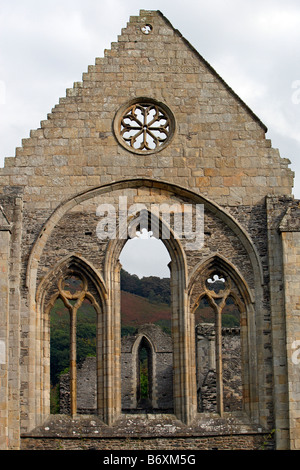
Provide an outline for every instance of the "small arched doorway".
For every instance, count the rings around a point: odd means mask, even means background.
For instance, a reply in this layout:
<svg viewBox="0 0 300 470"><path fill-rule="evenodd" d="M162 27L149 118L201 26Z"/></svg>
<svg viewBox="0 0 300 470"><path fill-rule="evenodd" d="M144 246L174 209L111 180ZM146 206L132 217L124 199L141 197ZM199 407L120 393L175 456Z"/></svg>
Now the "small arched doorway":
<svg viewBox="0 0 300 470"><path fill-rule="evenodd" d="M143 336L138 349L137 360L137 378L138 376L137 385L137 406L142 409L149 410L153 409L152 397L153 379L153 355L149 341L145 336Z"/></svg>

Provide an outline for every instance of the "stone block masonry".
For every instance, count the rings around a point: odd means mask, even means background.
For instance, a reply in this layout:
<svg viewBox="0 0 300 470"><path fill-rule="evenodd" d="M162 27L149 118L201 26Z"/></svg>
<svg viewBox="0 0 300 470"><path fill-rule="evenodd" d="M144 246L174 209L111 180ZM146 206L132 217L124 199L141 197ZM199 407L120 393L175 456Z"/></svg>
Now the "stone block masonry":
<svg viewBox="0 0 300 470"><path fill-rule="evenodd" d="M164 220L156 219L157 236L164 242L170 256L173 382L169 389L173 403L173 421L150 431L153 417L150 413L137 421L136 430L143 430L144 440L131 436L131 446L158 446L256 448L275 429L276 449L298 449L300 440L297 347L299 340L299 202L292 197L293 175L288 162L265 136L267 128L199 53L159 11L141 10L139 15L131 17L114 43L83 72L82 81L74 84L16 150L15 156L5 158L5 167L0 169L0 302L0 449L13 449L39 447L128 447L122 412L122 380L120 322L120 255L127 239L98 239L96 230L99 219L96 208L102 204L114 204L118 210L119 196L127 196L128 206L134 203L144 204L150 219L152 204L202 205L204 209L204 243L200 250L190 250L187 238L177 238L173 232L167 240L163 238ZM101 439L95 440L85 415L77 416L76 312L86 298L97 313L97 335L96 412L94 416ZM72 417L62 417L64 426L50 415L50 310L59 297L72 316L70 350ZM216 393L217 412L210 416L211 428L197 404L197 375L203 366L196 353L195 313L203 298L208 299L215 315ZM224 410L226 355L222 348L222 306L229 295L240 312L240 341L241 399L239 411ZM80 280L81 290L78 298L61 287L72 276ZM151 348L151 338L145 337L143 344L153 360L153 374L159 370L159 352ZM223 276L225 284L222 295L209 289L207 282L215 275ZM81 430L75 441L72 425ZM171 437L165 431L173 426L176 432ZM127 218L126 230L133 220ZM192 424L194 435L187 430ZM109 436L102 431L109 428Z"/></svg>

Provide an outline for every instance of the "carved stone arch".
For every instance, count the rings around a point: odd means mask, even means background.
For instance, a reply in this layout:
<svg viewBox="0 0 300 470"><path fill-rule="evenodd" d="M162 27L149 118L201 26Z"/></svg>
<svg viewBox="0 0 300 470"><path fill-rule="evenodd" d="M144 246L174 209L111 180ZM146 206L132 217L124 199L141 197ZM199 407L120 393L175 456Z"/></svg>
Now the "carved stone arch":
<svg viewBox="0 0 300 470"><path fill-rule="evenodd" d="M185 252L180 240L175 238L173 229L169 226L168 229L171 237L164 239L160 238L164 229L164 221L154 213L148 210L147 211L149 225L147 226L155 230L158 237L163 242L169 253L171 258L169 265L171 271L175 263L182 272L184 281L184 288L187 288L188 273ZM112 264L119 258L122 250L129 238L128 232L127 231L129 223L133 223L137 216L128 218L128 223L126 227L124 227L120 237L109 241L104 264L104 278L106 283L108 282Z"/></svg>
<svg viewBox="0 0 300 470"><path fill-rule="evenodd" d="M229 261L219 254L215 254L196 266L190 278L188 290L189 294L190 310L192 314L196 311L201 299L208 294L205 284L208 277L215 273L222 275L231 279L230 287L226 295L232 295L239 309L241 316L240 321L241 347L241 359L243 367L243 383L244 411L251 417L253 421L257 422L259 418L259 411L257 406L259 390L258 375L257 346L256 332L255 309L255 299L244 278L235 266Z"/></svg>
<svg viewBox="0 0 300 470"><path fill-rule="evenodd" d="M175 184L146 178L134 178L126 180L117 181L84 191L74 195L61 203L50 216L42 227L39 234L34 243L28 259L25 284L28 291L28 307L31 313L29 320L29 364L28 368L29 394L32 398L29 404L29 413L36 418L40 417L40 401L36 393L36 389L41 389L41 394L44 386L36 373L39 364L40 338L36 333L35 324L39 324L40 314L36 301L38 272L42 256L49 238L64 215L86 201L107 195L115 191L142 188L167 193L172 197L178 197L193 204L201 204L231 230L237 236L247 253L254 273L255 288L255 303L262 302L262 287L263 281L261 260L256 247L248 233L231 214L221 207L200 194ZM173 332L174 342L180 346L174 350L175 363L178 364L178 373L174 374L176 383L174 389L175 402L174 407L176 416L185 422L189 422L195 415L197 403L192 376L195 365L193 362L194 340L191 329L187 290L187 271L185 254L179 241L171 236L169 240L164 240L170 254L173 253L173 260L170 266L174 283L173 298L175 325ZM106 266L103 274L104 284L107 290L107 295L105 299L106 313L104 317L103 328L105 332L107 361L104 381L106 385L105 403L102 408L106 410L104 419L108 424L113 422L120 412L119 388L120 384L114 380L120 372L115 370L115 353L119 358L120 350L120 344L114 340L119 336L119 320L115 305L120 302L118 291L116 284L119 270L117 252L121 250L126 240L119 240L109 244L105 262ZM263 323L261 319L259 331L263 331ZM113 270L106 269L109 265Z"/></svg>
<svg viewBox="0 0 300 470"><path fill-rule="evenodd" d="M201 195L181 186L162 181L153 180L146 178L137 178L128 180L118 181L88 190L75 195L61 203L45 223L42 228L34 244L30 254L27 266L26 279L26 287L35 289L35 285L39 260L42 252L55 226L64 215L77 205L87 200L103 194L122 189L131 188L138 188L142 186L153 188L161 189L186 198L192 203L199 204L203 204L205 208L221 220L237 235L247 252L255 273L256 285L258 286L263 284L263 272L261 260L256 247L249 235L237 220L223 208L214 202Z"/></svg>
<svg viewBox="0 0 300 470"><path fill-rule="evenodd" d="M187 298L187 272L185 252L179 240L175 238L173 233L170 229L170 239L162 239L172 259L169 264L171 275L172 334L174 349L173 357L174 373L174 411L177 417L185 422L189 422L195 414L196 406L196 397L192 394L195 387L193 382L194 378L190 372L194 366L194 360L190 350L194 345L189 322ZM111 386L115 392L111 398L112 422L121 412L121 404L120 341L120 266L119 257L127 239L112 239L108 244L104 266L104 276L109 295L107 320L108 324L108 330L113 333L107 357L110 370ZM156 221L160 235L163 229L163 221L158 217Z"/></svg>
<svg viewBox="0 0 300 470"><path fill-rule="evenodd" d="M71 253L65 257L60 260L43 278L39 284L36 291L36 303L41 304L44 300L45 293L47 292L47 286L48 286L63 273L71 269L76 270L76 269L86 275L90 280L94 282L96 288L100 298L103 302L107 295L106 287L103 279L101 275L93 265L87 260L83 257L75 253Z"/></svg>
<svg viewBox="0 0 300 470"><path fill-rule="evenodd" d="M135 357L143 339L144 340L145 340L149 346L152 352L153 351L155 354L156 350L156 346L151 339L147 334L143 332L144 333L139 333L135 341L132 346L132 353Z"/></svg>
<svg viewBox="0 0 300 470"><path fill-rule="evenodd" d="M209 275L213 271L219 271L220 273L227 274L234 282L237 287L240 294L246 304L254 303L254 296L252 292L244 278L237 268L228 260L223 256L218 253L209 257L205 260L197 264L190 276L188 286L188 291L190 299L193 297L193 292L198 281L198 289L202 290L199 296L201 298L205 292L204 280L205 274ZM198 305L191 305L191 311L194 312ZM240 301L234 292L237 302L241 303Z"/></svg>
<svg viewBox="0 0 300 470"><path fill-rule="evenodd" d="M37 347L40 351L38 355L40 362L36 368L36 382L41 384L39 395L39 388L37 388L36 398L42 411L42 416L47 417L50 412L49 394L50 380L50 312L56 300L61 296L59 284L64 277L71 275L76 275L81 276L84 281L84 287L83 298L87 298L95 310L97 317L97 338L96 336L98 381L97 382L97 410L99 415L103 416L104 391L102 378L105 374L105 364L103 360L104 353L103 348L103 317L105 317L107 292L105 285L101 276L89 261L78 255L74 254L70 254L58 262L44 277L37 288L36 297L37 321L39 325L40 334L37 343ZM63 303L67 302L62 296Z"/></svg>

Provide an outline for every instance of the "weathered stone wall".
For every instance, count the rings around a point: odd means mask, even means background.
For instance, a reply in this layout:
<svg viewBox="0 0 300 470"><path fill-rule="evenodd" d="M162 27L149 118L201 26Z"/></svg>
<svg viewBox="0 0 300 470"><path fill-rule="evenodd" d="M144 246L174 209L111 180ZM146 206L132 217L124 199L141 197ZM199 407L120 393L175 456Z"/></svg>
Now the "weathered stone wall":
<svg viewBox="0 0 300 470"><path fill-rule="evenodd" d="M77 369L77 414L96 414L97 410L96 393L97 382L96 381L96 357L86 357L84 361L79 366ZM70 373L60 375L59 386L59 396L60 414L70 414Z"/></svg>
<svg viewBox="0 0 300 470"><path fill-rule="evenodd" d="M173 376L172 353L172 342L171 337L163 332L159 327L149 324L138 328L136 333L122 338L121 368L122 386L122 408L123 412L135 412L140 411L156 412L164 410L166 412L173 411ZM80 414L94 414L97 412L96 395L96 357L87 357L78 368L77 373L77 412ZM137 389L139 385L138 380L138 346L135 345L145 336L150 339L154 348L151 352L151 360L153 367L153 377L149 378L153 390L151 393L152 399L148 406L138 403L138 397ZM60 393L60 414L70 414L70 374L66 373L61 375L59 383Z"/></svg>
<svg viewBox="0 0 300 470"><path fill-rule="evenodd" d="M197 325L196 330L197 378L197 386L198 408L198 412L217 412L217 406L216 360L215 339L215 328L214 324L205 323ZM241 366L242 362L241 355L241 347L240 328L222 328L222 357L223 375L224 397L224 407L225 411L237 411L242 409L242 385Z"/></svg>
<svg viewBox="0 0 300 470"><path fill-rule="evenodd" d="M143 177L166 180L195 190L223 205L254 204L262 200L266 194L291 194L292 174L287 167L288 161L280 158L278 153L265 138L266 128L259 120L223 81L204 59L192 48L161 14L154 12L141 12L140 16L132 17L110 50L106 50L103 58L98 58L83 75L81 83L75 83L41 124L41 128L31 131L30 137L22 140L22 147L17 149L15 158L6 159L5 169L1 170L3 185L24 186L27 209L52 210L66 197L86 189L120 179ZM128 100L140 96L149 97L165 103L171 108L176 119L176 131L171 143L158 154L142 155L131 154L119 145L113 134L112 125L115 114ZM147 36L140 29L146 22L152 25L152 32Z"/></svg>
<svg viewBox="0 0 300 470"><path fill-rule="evenodd" d="M68 439L26 438L22 438L21 445L21 450L77 450L122 451L126 450L135 451L146 451L150 453L157 450L166 451L188 451L193 452L207 450L244 450L248 451L263 450L274 450L274 441L267 435L259 435L215 436L171 438L171 439L159 437L155 438L145 439L138 438L134 439L93 439L85 438L81 440L72 438Z"/></svg>
<svg viewBox="0 0 300 470"><path fill-rule="evenodd" d="M136 412L146 411L150 413L157 412L173 412L173 383L172 342L171 337L154 325L145 325L137 329L137 333L122 338L121 372L122 376L122 412ZM196 340L197 362L196 372L197 376L198 406L198 412L216 412L216 385L215 338L214 324L206 324L197 326ZM224 386L225 394L224 399L225 411L242 411L241 345L239 328L222 328L222 335L223 346L222 351L224 374ZM155 364L153 372L153 402L146 407L138 403L137 396L138 378L138 365L137 348L135 344L140 342L145 335L150 339L153 345L152 360ZM78 369L77 384L77 413L82 414L95 414L97 409L96 402L96 357L87 357ZM60 414L70 414L70 377L68 372L60 377ZM213 345L209 344L207 337L212 339Z"/></svg>
<svg viewBox="0 0 300 470"><path fill-rule="evenodd" d="M170 414L157 414L149 416L145 415L122 415L112 427L106 425L96 416L85 416L74 418L61 415L52 416L41 426L22 436L22 449L52 449L71 449L127 450L187 450L240 449L251 450L274 449L274 437L273 433L266 434L261 428L250 423L246 416L238 413L230 416L230 422L216 415L204 414L191 424L187 426Z"/></svg>
<svg viewBox="0 0 300 470"><path fill-rule="evenodd" d="M75 84L51 111L38 130L32 130L14 156L5 159L5 167L0 169L0 192L5 212L14 226L11 232L9 278L5 264L3 299L7 306L7 281L9 281L9 325L4 333L10 357L9 370L1 366L3 374L9 373L3 399L6 408L0 416L2 428L8 437L3 446L18 447L20 428L23 433L41 423L49 415L49 319L46 313L46 305L54 288L54 279L60 272L52 271L53 282L47 277L55 265L70 255L86 258L88 266L96 272L103 289L101 300L97 299L109 320L118 322L116 304L118 300L117 264L112 265L112 272L106 273L108 246L92 235L97 224L96 207L101 203L115 201L121 193L134 202L176 202L201 203L205 205L205 244L201 252L188 252L183 241L181 257L177 262L173 280L175 330L176 342L173 353L177 358L181 355L180 377L176 374L176 400L189 404L184 410L195 410L191 372L196 366L189 360L194 346L187 333L191 331L190 318L187 314L192 288L188 285L199 265L209 256L224 256L239 279L244 279L241 291L248 298L240 333L248 340L246 351L255 367L248 368L246 403L252 414L267 429L276 428L278 448L289 448L291 438L294 446L298 446L297 404L288 414L289 400L297 398L288 394L290 380L294 382L295 370L287 367L286 339L293 341L285 326L294 325L299 311L297 296L291 289L287 275L297 251L298 239L296 234L280 235L278 227L287 207L292 205L293 172L288 168L289 160L282 158L265 137L266 127L168 21L160 12L141 11L139 16L131 17L118 39L83 75L82 82ZM135 152L119 143L114 126L115 114L129 101L139 97L145 97L167 106L174 117L174 133L169 143L157 152ZM117 324L106 324L106 340L102 354L112 362L114 341ZM118 382L112 376L111 365L102 374L109 383L109 393L120 394ZM3 264L7 253L8 233L2 232ZM289 248L288 265L284 270L282 248ZM109 397L110 420L116 406ZM149 34L144 34L142 28L146 24L153 26ZM285 312L290 304L294 318ZM178 311L185 314L178 321ZM181 393L179 381L185 382Z"/></svg>

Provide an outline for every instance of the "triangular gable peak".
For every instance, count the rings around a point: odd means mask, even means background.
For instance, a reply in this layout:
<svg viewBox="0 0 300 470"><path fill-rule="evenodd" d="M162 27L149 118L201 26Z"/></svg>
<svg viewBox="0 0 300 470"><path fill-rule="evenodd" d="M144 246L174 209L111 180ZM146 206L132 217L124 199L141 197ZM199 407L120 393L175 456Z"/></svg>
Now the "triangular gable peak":
<svg viewBox="0 0 300 470"><path fill-rule="evenodd" d="M266 132L268 131L267 127L259 118L249 107L234 91L223 79L216 71L200 54L190 43L178 30L173 28L170 22L164 17L160 11L157 12L162 15L164 19L174 30L176 34L180 36L184 42L199 59L208 69L225 87L237 100L239 104L241 104L254 119L256 121L260 124L264 131Z"/></svg>
<svg viewBox="0 0 300 470"><path fill-rule="evenodd" d="M270 141L265 138L266 127L189 43L182 36L159 11L141 11L139 16L132 16L115 43L83 73L82 82L76 82L41 124L41 128L30 132L29 139L23 139L21 148L17 148L15 158L6 159L5 172L0 169L0 183L24 187L24 200L31 200L33 192L39 207L54 207L57 202L90 188L133 177L160 180L183 186L213 200L222 205L252 204L262 200L268 194L291 194L294 176L288 167L289 161L280 157L279 152L271 147ZM134 127L133 122L136 112L152 115L151 128L145 127L139 122ZM125 116L130 124L130 129L124 128ZM10 167L20 167L20 176L15 169ZM166 119L166 124L162 124L162 118Z"/></svg>
<svg viewBox="0 0 300 470"><path fill-rule="evenodd" d="M105 56L109 58L116 57L115 51L119 49L120 45L128 35L132 34L132 25L136 26L136 33L142 38L141 33L150 37L155 37L154 41L157 42L165 35L168 39L172 33L177 37L181 39L183 43L190 51L204 66L232 95L237 101L262 128L267 133L267 127L249 107L234 91L223 79L216 71L191 44L181 33L178 29L174 28L170 21L158 10L156 11L140 10L140 16L132 16L127 24L127 27L122 29L122 33L118 38L118 42L111 45L111 49L105 50ZM67 90L67 94L71 96L77 94L79 89L83 86L82 82L75 82L73 88ZM134 45L135 54L129 53L128 55L137 59L139 56L137 51L139 48L137 44L136 36L133 41ZM101 58L96 58L96 65L105 65L105 62L110 63ZM161 24L157 19L162 19L165 25ZM165 62L165 71L168 67L169 63ZM126 41L126 46L129 52L129 49ZM92 71L92 66L88 68Z"/></svg>

